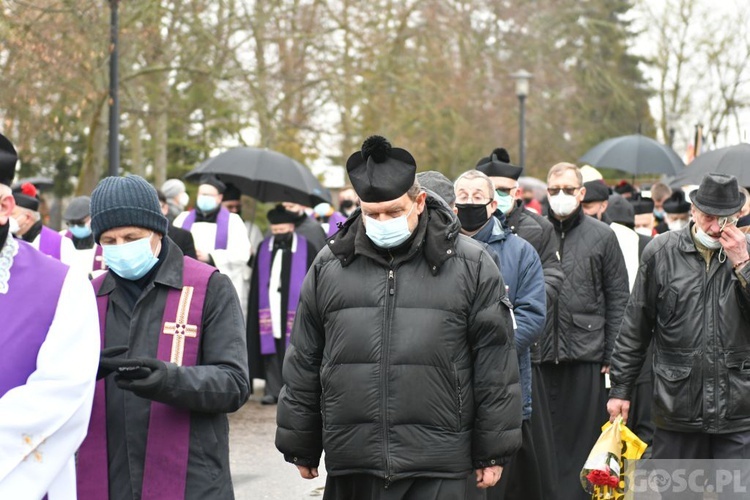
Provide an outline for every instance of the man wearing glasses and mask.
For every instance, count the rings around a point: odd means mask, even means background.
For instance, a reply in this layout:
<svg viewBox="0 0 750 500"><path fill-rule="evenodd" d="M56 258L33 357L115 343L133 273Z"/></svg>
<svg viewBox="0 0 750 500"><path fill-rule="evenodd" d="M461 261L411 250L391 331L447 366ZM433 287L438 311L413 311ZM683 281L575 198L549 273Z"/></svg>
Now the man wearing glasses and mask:
<svg viewBox="0 0 750 500"><path fill-rule="evenodd" d="M627 269L616 235L606 223L585 215L581 204L586 194L580 170L571 163L559 163L551 168L548 177L549 220L555 229L557 247L565 277L558 299L552 305L552 312L547 322L543 347L541 370L547 394L555 438L555 449L566 454L568 459L560 462L557 482L566 499L590 499L580 486L580 470L601 431L601 425L608 418L603 406L606 402L605 375L608 371L615 338L629 294Z"/></svg>
<svg viewBox="0 0 750 500"><path fill-rule="evenodd" d="M460 234L458 221L444 202L426 194L415 177L417 164L409 151L393 147L384 137L372 136L346 162L350 180L361 200L361 211L354 214L318 254L303 283L291 337L283 365L284 386L278 399L276 446L307 480L316 476L321 454L325 449L327 477L324 499L396 500L410 498L445 500L456 498L484 498L484 489L496 483L509 459L521 445L521 397L510 310L502 300L505 288L498 268L480 244Z"/></svg>
<svg viewBox="0 0 750 500"><path fill-rule="evenodd" d="M682 229L668 232L654 239L645 249L633 292L629 300L612 358L612 387L607 408L612 418L620 415L627 419L633 387L645 356L646 347L654 338L654 383L652 413L656 428L653 439L653 459L750 459L750 385L747 374L750 363L750 258L746 236L735 225L746 196L739 192L736 177L709 173L691 198L693 222Z"/></svg>

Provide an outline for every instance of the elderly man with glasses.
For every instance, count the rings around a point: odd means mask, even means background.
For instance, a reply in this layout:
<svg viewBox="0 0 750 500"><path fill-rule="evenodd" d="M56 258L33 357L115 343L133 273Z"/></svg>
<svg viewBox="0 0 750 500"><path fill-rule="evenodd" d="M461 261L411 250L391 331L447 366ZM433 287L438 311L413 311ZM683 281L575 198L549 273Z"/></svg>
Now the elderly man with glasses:
<svg viewBox="0 0 750 500"><path fill-rule="evenodd" d="M629 294L627 269L616 235L606 223L585 215L581 205L586 193L579 168L569 163L559 163L551 168L548 177L549 220L555 229L557 247L565 277L558 299L553 304L546 324L541 369L552 419L556 451L567 454L567 459L559 462L557 483L564 499L591 498L580 488L579 473L607 417L604 407L606 402L605 375L608 371L615 338Z"/></svg>
<svg viewBox="0 0 750 500"><path fill-rule="evenodd" d="M653 458L678 459L750 459L750 281L750 257L746 235L735 226L746 196L739 192L736 177L709 173L691 198L693 220L687 227L658 236L646 247L612 357L612 388L607 408L612 418L621 415L627 420L633 387L645 357L646 346L653 340L655 347L652 415L656 428L653 439Z"/></svg>

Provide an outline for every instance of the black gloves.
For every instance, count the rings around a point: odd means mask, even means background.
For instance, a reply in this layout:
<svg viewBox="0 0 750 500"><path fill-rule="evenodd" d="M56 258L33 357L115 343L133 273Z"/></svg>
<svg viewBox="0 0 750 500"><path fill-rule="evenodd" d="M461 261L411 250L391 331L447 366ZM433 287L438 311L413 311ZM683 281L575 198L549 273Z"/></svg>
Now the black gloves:
<svg viewBox="0 0 750 500"><path fill-rule="evenodd" d="M115 382L119 388L131 391L142 397L149 397L154 395L161 391L167 380L167 364L160 360L148 358L134 358L120 361L115 377Z"/></svg>
<svg viewBox="0 0 750 500"><path fill-rule="evenodd" d="M113 347L105 348L100 353L100 358L99 365L96 377L97 381L107 376L115 370L121 360L116 360L110 359L128 352L128 346L115 346Z"/></svg>

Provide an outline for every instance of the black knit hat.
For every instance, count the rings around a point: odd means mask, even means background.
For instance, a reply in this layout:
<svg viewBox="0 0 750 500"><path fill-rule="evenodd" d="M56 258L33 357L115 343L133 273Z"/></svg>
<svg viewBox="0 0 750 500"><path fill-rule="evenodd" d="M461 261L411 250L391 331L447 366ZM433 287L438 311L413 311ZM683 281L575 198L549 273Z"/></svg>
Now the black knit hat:
<svg viewBox="0 0 750 500"><path fill-rule="evenodd" d="M346 167L352 186L362 201L372 203L384 202L399 198L407 192L414 184L416 172L416 163L412 155L407 151L401 148L393 148L388 140L380 136L371 136L363 142L361 151L354 152L347 161Z"/></svg>
<svg viewBox="0 0 750 500"><path fill-rule="evenodd" d="M123 177L108 177L99 182L91 196L91 227L96 242L99 243L101 234L113 228L132 226L150 229L163 235L167 234L168 226L168 220L162 215L156 189L141 177L134 175Z"/></svg>
<svg viewBox="0 0 750 500"><path fill-rule="evenodd" d="M15 168L18 157L15 149L12 144L4 135L0 134L0 183L9 186L12 184L15 173Z"/></svg>
<svg viewBox="0 0 750 500"><path fill-rule="evenodd" d="M691 203L687 200L684 192L680 189L676 189L668 199L664 201L663 206L664 211L669 214L684 214L689 212L691 208Z"/></svg>
<svg viewBox="0 0 750 500"><path fill-rule="evenodd" d="M510 159L507 150L503 148L497 148L487 157L481 158L476 165L476 169L490 177L504 177L518 180L523 170L523 168L510 164Z"/></svg>
<svg viewBox="0 0 750 500"><path fill-rule="evenodd" d="M694 205L705 214L717 216L729 216L739 212L746 200L744 193L740 193L737 179L733 176L716 173L709 173L703 179L698 189L691 194L691 200Z"/></svg>
<svg viewBox="0 0 750 500"><path fill-rule="evenodd" d="M40 202L37 190L33 184L27 182L15 187L12 191L15 202L17 206L33 211L39 211Z"/></svg>
<svg viewBox="0 0 750 500"><path fill-rule="evenodd" d="M581 201L584 203L603 201L608 201L611 192L609 187L601 180L593 180L584 183L585 191L584 199Z"/></svg>
<svg viewBox="0 0 750 500"><path fill-rule="evenodd" d="M294 223L300 218L298 213L291 212L286 210L283 205L279 204L267 213L267 218L270 224L277 224Z"/></svg>

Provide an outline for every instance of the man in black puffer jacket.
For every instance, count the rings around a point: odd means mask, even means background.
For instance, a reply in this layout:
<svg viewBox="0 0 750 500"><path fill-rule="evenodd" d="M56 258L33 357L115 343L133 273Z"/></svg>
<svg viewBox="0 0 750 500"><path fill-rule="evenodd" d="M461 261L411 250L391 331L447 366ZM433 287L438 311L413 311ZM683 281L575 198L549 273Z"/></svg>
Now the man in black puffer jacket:
<svg viewBox="0 0 750 500"><path fill-rule="evenodd" d="M542 371L553 423L556 450L567 455L567 460L559 462L559 499L590 499L580 486L580 471L608 416L604 408L607 396L604 381L615 339L629 295L628 274L616 235L608 225L584 214L581 203L586 193L580 170L573 164L561 163L552 167L548 175L549 220L554 226L565 279L559 296L548 319L542 352Z"/></svg>
<svg viewBox="0 0 750 500"><path fill-rule="evenodd" d="M328 477L324 499L413 498L450 499L479 496L499 479L503 466L521 445L521 397L511 317L500 272L482 246L459 234L459 223L442 200L428 199L415 180L416 166L412 155L377 136L369 138L347 163L350 179L361 200L361 212L355 212L318 255L303 284L298 310L283 368L284 382L278 406L276 445L288 461L297 465L303 478L315 478L321 453L325 449Z"/></svg>

